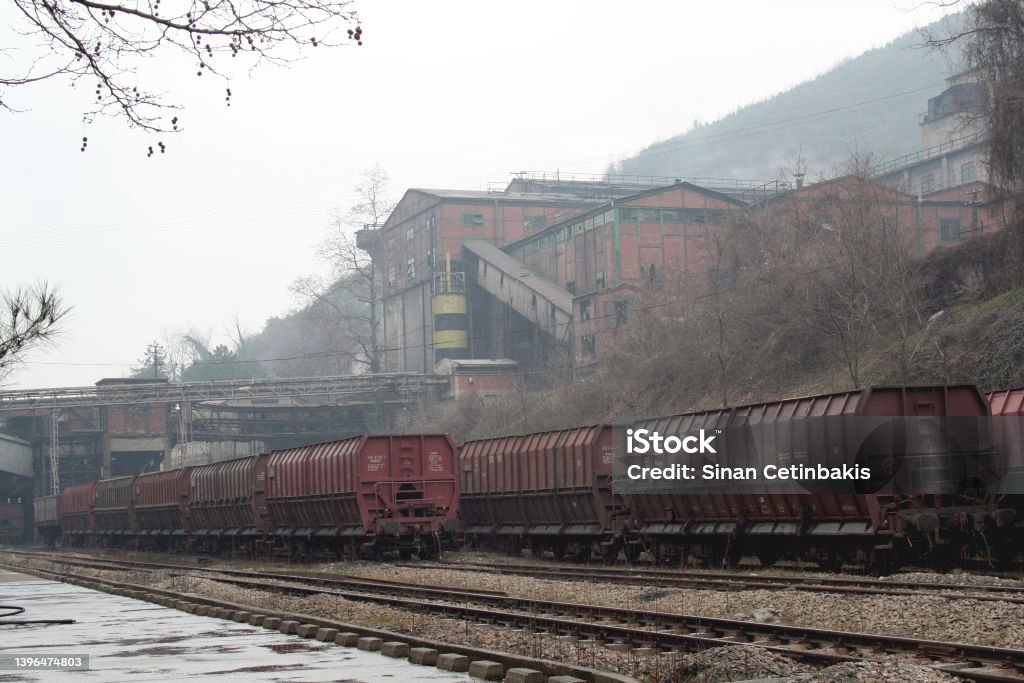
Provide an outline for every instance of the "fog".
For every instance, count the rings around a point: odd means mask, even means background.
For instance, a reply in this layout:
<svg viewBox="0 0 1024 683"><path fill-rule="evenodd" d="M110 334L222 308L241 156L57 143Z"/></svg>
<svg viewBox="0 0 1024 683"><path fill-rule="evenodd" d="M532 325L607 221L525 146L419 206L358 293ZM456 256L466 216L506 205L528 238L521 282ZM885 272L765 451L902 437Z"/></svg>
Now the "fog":
<svg viewBox="0 0 1024 683"><path fill-rule="evenodd" d="M8 388L79 385L126 374L150 341L191 327L224 339L236 315L252 333L270 316L283 314L296 305L287 287L298 277L323 267L312 255L334 209L354 201L353 187L366 167L378 163L388 171L396 199L407 187L482 189L520 170L596 173L645 146L780 91L942 15L944 8L913 2L875 0L844 4L801 1L774 3L674 3L522 2L500 8L490 3L357 2L365 33L365 46L311 50L289 68L268 67L232 80L232 107L224 107L223 83L199 79L184 65L156 66L164 88L185 105L183 134L153 137L111 119L84 126L80 115L92 92L54 81L5 93L20 113L0 112L0 207L0 289L43 280L58 285L73 311L56 346L31 352L6 382ZM160 139L168 151L148 159L145 149ZM13 11L3 6L0 18L10 24ZM89 136L88 150L79 152L81 137Z"/></svg>

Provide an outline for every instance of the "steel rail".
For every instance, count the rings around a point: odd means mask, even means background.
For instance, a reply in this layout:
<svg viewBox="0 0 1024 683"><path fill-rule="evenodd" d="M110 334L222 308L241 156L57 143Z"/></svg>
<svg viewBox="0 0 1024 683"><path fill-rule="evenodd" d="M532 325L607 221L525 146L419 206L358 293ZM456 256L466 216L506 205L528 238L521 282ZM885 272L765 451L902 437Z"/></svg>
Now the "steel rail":
<svg viewBox="0 0 1024 683"><path fill-rule="evenodd" d="M996 682L1024 681L1024 650L905 637L863 633L595 605L559 602L394 582L390 585L369 584L359 579L308 577L290 574L169 566L209 576L201 577L251 589L305 595L330 595L349 600L388 605L416 612L428 612L466 620L514 626L606 642L613 641L639 647L694 650L729 644L751 644L791 657L821 664L872 659L877 655L898 654L908 656L925 665L972 680ZM118 562L148 566L156 563Z"/></svg>
<svg viewBox="0 0 1024 683"><path fill-rule="evenodd" d="M448 570L524 576L554 580L603 582L616 584L731 591L760 590L797 590L801 591L869 595L930 596L953 600L966 599L985 601L1001 601L1024 605L1024 586L970 585L830 577L786 576L751 576L740 573L718 572L685 573L653 570L637 570L568 566L536 567L524 565L461 564L430 563L425 564L400 563L395 566L420 569L432 567Z"/></svg>

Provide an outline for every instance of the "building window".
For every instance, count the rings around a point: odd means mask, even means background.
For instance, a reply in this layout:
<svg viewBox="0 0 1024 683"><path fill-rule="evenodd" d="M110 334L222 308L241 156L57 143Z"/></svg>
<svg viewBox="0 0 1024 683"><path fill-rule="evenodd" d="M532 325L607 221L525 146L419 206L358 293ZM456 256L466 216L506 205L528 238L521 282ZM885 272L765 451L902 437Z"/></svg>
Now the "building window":
<svg viewBox="0 0 1024 683"><path fill-rule="evenodd" d="M540 229L546 227L547 223L547 217L544 215L535 215L531 216L525 216L524 220L526 228L533 229Z"/></svg>
<svg viewBox="0 0 1024 683"><path fill-rule="evenodd" d="M477 214L463 213L463 226L468 227L481 227L485 225L484 216L483 214Z"/></svg>
<svg viewBox="0 0 1024 683"><path fill-rule="evenodd" d="M409 240L413 240L415 235L415 231L414 227L411 227L407 229L406 234L406 239Z"/></svg>
<svg viewBox="0 0 1024 683"><path fill-rule="evenodd" d="M409 258L407 264L407 276L409 280L415 279L415 258Z"/></svg>
<svg viewBox="0 0 1024 683"><path fill-rule="evenodd" d="M640 213L640 221L644 223L661 223L661 218L660 211L656 209L643 209Z"/></svg>
<svg viewBox="0 0 1024 683"><path fill-rule="evenodd" d="M960 218L952 218L950 219L940 219L940 239L942 243L955 243L960 241Z"/></svg>
<svg viewBox="0 0 1024 683"><path fill-rule="evenodd" d="M974 181L977 177L976 166L976 162L973 161L967 162L961 165L961 179L962 183L966 183Z"/></svg>
<svg viewBox="0 0 1024 683"><path fill-rule="evenodd" d="M588 299L588 301L580 301L580 314L581 320L586 321L591 320L591 303Z"/></svg>
<svg viewBox="0 0 1024 683"><path fill-rule="evenodd" d="M880 227L885 235L894 235L897 231L897 220L895 216L882 216L880 222Z"/></svg>
<svg viewBox="0 0 1024 683"><path fill-rule="evenodd" d="M603 290L606 286L605 271L598 271L596 278L596 290Z"/></svg>
<svg viewBox="0 0 1024 683"><path fill-rule="evenodd" d="M585 355L594 355L596 352L596 339L594 335L583 335L581 338L582 353Z"/></svg>
<svg viewBox="0 0 1024 683"><path fill-rule="evenodd" d="M576 293L576 281L566 281L565 288L570 294L575 295Z"/></svg>
<svg viewBox="0 0 1024 683"><path fill-rule="evenodd" d="M935 188L935 182L934 175L930 174L921 178L921 194L927 194L933 192Z"/></svg>
<svg viewBox="0 0 1024 683"><path fill-rule="evenodd" d="M638 220L639 214L638 209L628 208L620 209L620 219L623 221L634 221Z"/></svg>
<svg viewBox="0 0 1024 683"><path fill-rule="evenodd" d="M397 281L397 270L395 266L391 265L388 272L388 282L389 286L394 287Z"/></svg>

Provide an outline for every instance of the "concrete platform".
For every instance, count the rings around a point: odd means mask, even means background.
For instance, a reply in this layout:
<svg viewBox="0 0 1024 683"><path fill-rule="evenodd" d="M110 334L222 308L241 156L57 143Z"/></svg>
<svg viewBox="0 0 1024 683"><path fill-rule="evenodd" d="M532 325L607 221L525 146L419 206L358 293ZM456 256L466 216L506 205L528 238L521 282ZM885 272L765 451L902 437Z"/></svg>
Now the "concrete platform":
<svg viewBox="0 0 1024 683"><path fill-rule="evenodd" d="M260 628L230 620L201 617L146 602L19 574L0 569L0 604L22 605L27 612L11 619L77 619L73 625L0 626L0 656L23 655L38 657L61 655L89 655L89 671L22 671L0 670L0 681L168 681L178 679L231 681L348 681L369 683L382 680L405 681L467 681L469 676L411 664L407 661Z"/></svg>

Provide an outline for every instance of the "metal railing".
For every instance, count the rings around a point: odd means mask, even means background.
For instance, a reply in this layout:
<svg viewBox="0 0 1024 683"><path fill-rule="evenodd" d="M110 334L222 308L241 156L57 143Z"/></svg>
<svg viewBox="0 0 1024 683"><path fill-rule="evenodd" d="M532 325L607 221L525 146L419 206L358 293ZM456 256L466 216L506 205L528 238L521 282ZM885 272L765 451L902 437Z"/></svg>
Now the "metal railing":
<svg viewBox="0 0 1024 683"><path fill-rule="evenodd" d="M984 133L978 132L925 149L884 162L873 167L870 172L874 176L884 175L893 171L920 161L932 159L982 141L986 138Z"/></svg>
<svg viewBox="0 0 1024 683"><path fill-rule="evenodd" d="M431 376L414 373L386 373L310 378L240 380L225 380L201 382L161 383L67 387L0 391L0 412L47 407L95 406L190 401L194 402L267 397L334 397L340 400L349 395L388 391L403 395L417 395L428 386L445 382Z"/></svg>

